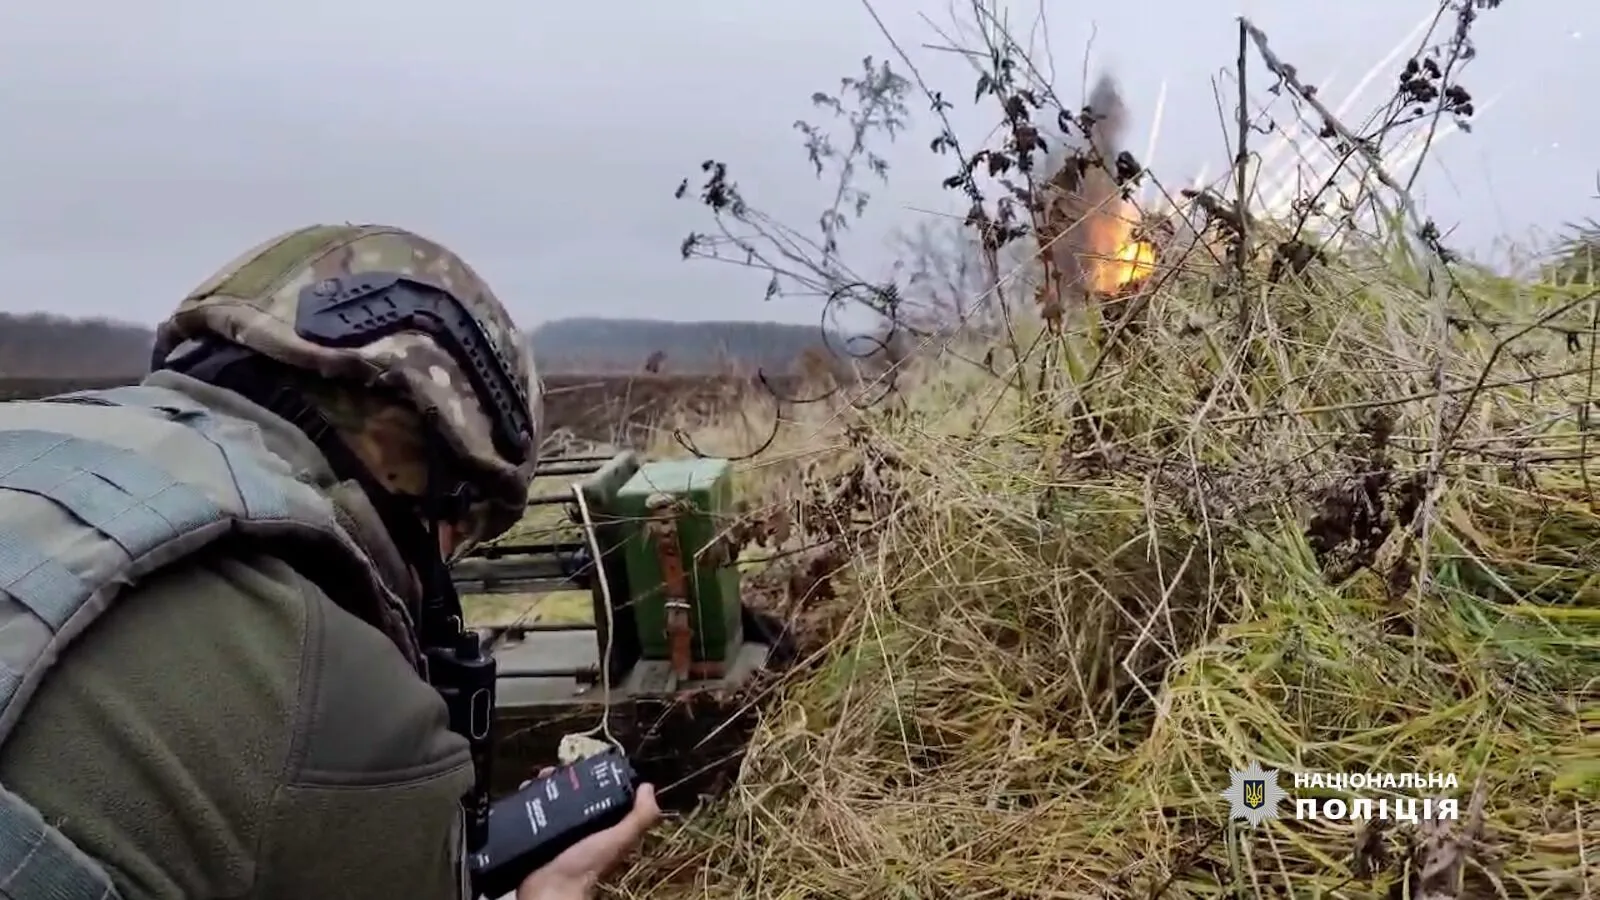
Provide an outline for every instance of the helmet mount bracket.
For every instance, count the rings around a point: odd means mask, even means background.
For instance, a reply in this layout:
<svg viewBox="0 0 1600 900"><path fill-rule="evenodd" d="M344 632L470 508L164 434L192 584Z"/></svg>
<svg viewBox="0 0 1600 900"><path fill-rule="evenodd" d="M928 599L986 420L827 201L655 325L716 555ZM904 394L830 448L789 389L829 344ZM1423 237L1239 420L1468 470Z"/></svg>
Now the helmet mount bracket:
<svg viewBox="0 0 1600 900"><path fill-rule="evenodd" d="M307 286L300 292L295 321L295 333L304 340L332 348L361 346L400 332L420 332L443 344L465 373L490 420L497 450L511 460L526 461L534 448L527 387L508 375L512 368L501 349L486 335L480 321L450 292L410 276L393 273L368 272L357 275L326 278Z"/></svg>

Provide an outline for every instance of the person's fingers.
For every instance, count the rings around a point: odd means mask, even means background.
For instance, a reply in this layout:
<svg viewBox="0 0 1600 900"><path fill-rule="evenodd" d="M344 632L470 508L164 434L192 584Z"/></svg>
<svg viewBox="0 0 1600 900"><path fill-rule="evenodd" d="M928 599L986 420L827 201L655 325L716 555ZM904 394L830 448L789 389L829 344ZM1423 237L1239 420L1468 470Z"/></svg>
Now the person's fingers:
<svg viewBox="0 0 1600 900"><path fill-rule="evenodd" d="M628 853L641 842L645 835L661 821L661 813L655 797L653 784L641 784L637 792L634 805L625 818L606 832L614 836L613 853L618 860Z"/></svg>
<svg viewBox="0 0 1600 900"><path fill-rule="evenodd" d="M660 822L661 812L655 798L653 786L647 783L639 787L634 805L625 818L612 827L583 839L572 848L600 872L611 868L633 851L647 833Z"/></svg>
<svg viewBox="0 0 1600 900"><path fill-rule="evenodd" d="M646 783L640 786L636 794L635 803L626 821L632 820L642 827L639 832L641 836L660 821L661 813L653 785Z"/></svg>

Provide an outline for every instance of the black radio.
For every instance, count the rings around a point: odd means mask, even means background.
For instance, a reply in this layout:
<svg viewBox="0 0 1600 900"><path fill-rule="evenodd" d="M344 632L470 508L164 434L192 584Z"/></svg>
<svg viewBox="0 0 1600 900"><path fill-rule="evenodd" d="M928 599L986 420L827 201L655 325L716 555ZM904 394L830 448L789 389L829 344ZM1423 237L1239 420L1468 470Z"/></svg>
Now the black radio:
<svg viewBox="0 0 1600 900"><path fill-rule="evenodd" d="M467 738L475 770L474 790L462 799L467 818L466 849L469 854L476 852L488 838L489 794L492 772L492 725L495 702L496 663L491 654L484 653L478 633L464 630L452 645L432 646L425 648L428 681L445 700L451 730Z"/></svg>

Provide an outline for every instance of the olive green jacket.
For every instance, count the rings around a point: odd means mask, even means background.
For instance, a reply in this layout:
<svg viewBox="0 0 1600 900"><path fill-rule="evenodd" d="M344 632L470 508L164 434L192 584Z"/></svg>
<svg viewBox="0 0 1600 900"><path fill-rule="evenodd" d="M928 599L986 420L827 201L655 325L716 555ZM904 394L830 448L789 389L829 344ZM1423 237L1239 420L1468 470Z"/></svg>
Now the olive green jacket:
<svg viewBox="0 0 1600 900"><path fill-rule="evenodd" d="M381 632L344 611L281 560L236 551L190 557L133 589L67 651L45 680L10 740L0 750L0 779L108 869L124 900L239 898L455 900L465 894L459 799L473 783L466 741L448 730L445 705ZM268 447L333 499L347 528L402 597L414 597L415 587L364 494L352 483L337 484L320 452L299 430L241 397L166 371L145 382L182 391L216 411L258 423Z"/></svg>

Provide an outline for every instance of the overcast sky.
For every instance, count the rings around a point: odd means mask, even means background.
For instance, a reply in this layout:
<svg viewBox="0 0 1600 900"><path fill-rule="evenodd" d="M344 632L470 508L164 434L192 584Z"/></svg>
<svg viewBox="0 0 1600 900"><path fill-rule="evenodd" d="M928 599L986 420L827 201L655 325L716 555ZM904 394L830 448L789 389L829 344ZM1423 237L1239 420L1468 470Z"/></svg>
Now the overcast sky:
<svg viewBox="0 0 1600 900"><path fill-rule="evenodd" d="M816 116L807 98L859 69L861 56L893 54L861 0L455 0L276 0L270 3L175 0L15 0L0 5L0 266L4 311L44 310L155 322L189 289L238 252L278 231L317 221L378 221L415 229L458 250L489 279L523 324L574 315L814 320L809 302L762 303L762 277L678 258L683 233L706 223L699 207L671 198L675 185L708 155L728 160L751 199L797 225L812 220L829 198L811 176L792 121ZM1083 58L1119 76L1136 122L1132 141L1139 152L1165 80L1165 115L1153 167L1174 182L1227 160L1212 83L1236 56L1235 14L1252 15L1284 56L1338 99L1432 7L1430 0L1248 0L1151 0L1095 5L1046 2L1059 94L1081 99ZM1469 248L1594 214L1597 136L1591 91L1600 78L1600 5L1564 0L1511 0L1482 19L1480 53L1464 82L1482 100L1501 95L1470 135L1450 137L1423 181L1428 209ZM885 233L949 202L937 186L949 163L928 154L927 120L889 153L894 169L850 252L861 270L883 269ZM972 97L972 71L957 57L920 46L940 40L920 15L944 25L953 19L945 0L876 0L876 9L931 83L965 107ZM1017 2L1016 23L1025 31L1037 2ZM957 122L976 128L993 118L963 110Z"/></svg>

